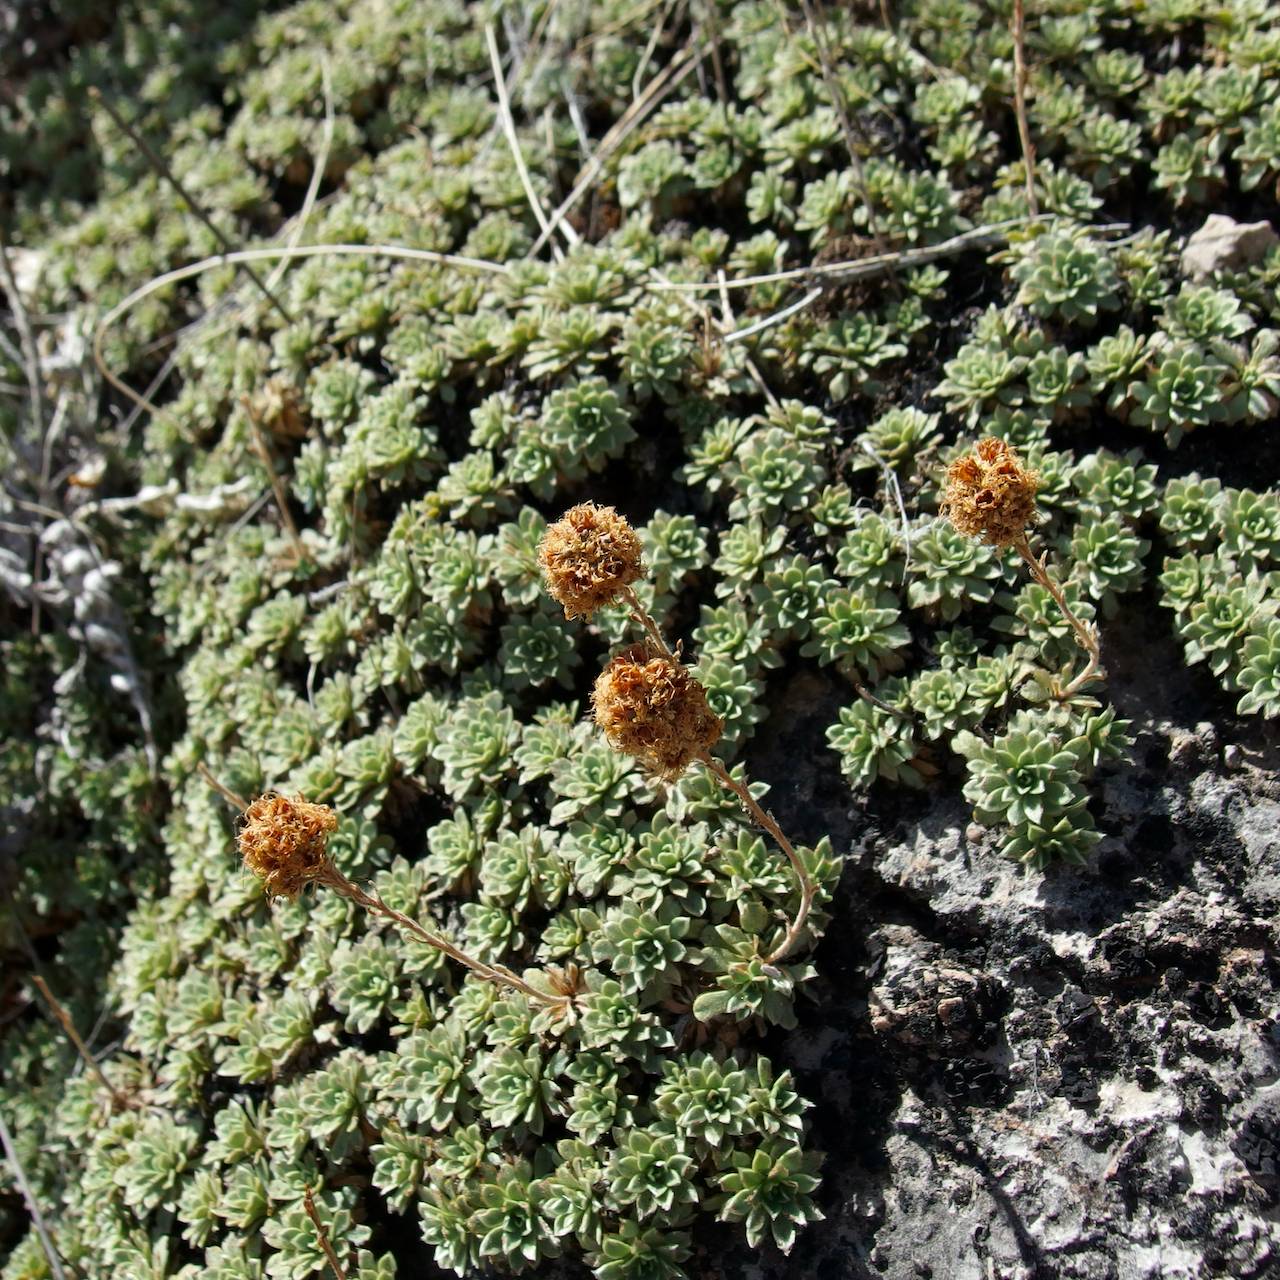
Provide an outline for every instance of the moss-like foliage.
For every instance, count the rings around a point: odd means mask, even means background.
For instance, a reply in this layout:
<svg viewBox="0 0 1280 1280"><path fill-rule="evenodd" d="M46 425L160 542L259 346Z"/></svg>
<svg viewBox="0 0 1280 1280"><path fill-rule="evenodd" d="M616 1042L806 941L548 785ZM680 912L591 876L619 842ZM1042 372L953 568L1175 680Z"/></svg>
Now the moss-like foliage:
<svg viewBox="0 0 1280 1280"><path fill-rule="evenodd" d="M227 236L244 245L354 245L352 252L256 263L281 306L224 263L145 296L103 334L107 366L152 396L155 412L72 387L106 471L93 481L54 478L43 502L150 494L142 504L80 514L77 527L106 560L156 715L147 735L93 632L5 598L0 676L5 833L0 1105L64 1262L81 1276L304 1280L328 1265L305 1195L351 1277L417 1274L411 1236L445 1269L526 1271L565 1252L606 1280L678 1279L709 1217L784 1248L819 1214L820 1147L792 1078L759 1051L763 1030L801 1021L822 950L765 959L797 903L795 876L700 764L665 789L611 747L583 713L609 652L637 638L618 602L566 622L542 591L537 552L548 524L580 501L615 505L636 527L647 567L633 588L698 675L731 757L776 728L781 680L801 669L828 693L811 751L850 787L951 788L994 830L990 847L1048 874L1077 874L1108 823L1090 802L1089 777L1123 757L1127 737L1100 681L1061 697L1082 658L1056 601L1012 549L971 540L938 517L947 468L984 436L1008 442L1039 477L1030 539L1075 615L1102 633L1150 587L1187 655L1222 684L1224 714L1280 716L1280 505L1263 480L1244 488L1225 460L1258 441L1280 406L1280 249L1186 280L1180 243L1211 212L1276 216L1280 10L1256 3L1031 4L1029 125L1037 147L1032 220L1014 118L1007 4L922 0L889 6L891 31L861 7L829 5L820 45L798 9L761 0L682 7L650 42L652 9L631 4L298 3L272 11L174 2L109 20L73 4L64 44L16 60L0 105L0 181L14 196L13 238L42 253L35 305L55 401L94 322L135 287L218 251L217 240L86 93L110 91ZM330 893L272 905L236 860L235 810L208 780L247 798L268 790L330 806L339 817L327 849L339 871L489 964L558 973L574 1015L555 1022ZM104 1011L118 1034L103 1067L118 1100L85 1072L25 979L37 959L85 1033ZM17 1195L0 1198L4 1280L49 1274ZM819 891L805 944L821 938L844 851L808 830L800 853ZM5 393L3 459L40 457L20 394ZM492 22L527 184L514 160L494 82L485 22ZM320 201L290 227L321 153ZM6 344L0 382L21 392L25 372Z"/></svg>

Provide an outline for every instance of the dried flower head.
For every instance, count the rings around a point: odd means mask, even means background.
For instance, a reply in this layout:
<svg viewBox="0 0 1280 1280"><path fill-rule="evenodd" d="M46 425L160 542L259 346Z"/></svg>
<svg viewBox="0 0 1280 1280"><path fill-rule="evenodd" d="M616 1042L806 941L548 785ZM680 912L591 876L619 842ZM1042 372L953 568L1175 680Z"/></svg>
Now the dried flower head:
<svg viewBox="0 0 1280 1280"><path fill-rule="evenodd" d="M637 758L652 774L667 780L674 780L696 759L712 748L720 736L724 722L710 710L705 689L680 662L654 653L648 646L639 644L613 657L597 679L592 698L596 722L616 749Z"/></svg>
<svg viewBox="0 0 1280 1280"><path fill-rule="evenodd" d="M1035 472L1024 467L1014 451L1001 439L987 437L978 442L973 452L956 460L948 469L941 510L959 532L997 546L1005 546L1017 541L1036 516L1035 496L1040 482Z"/></svg>
<svg viewBox="0 0 1280 1280"><path fill-rule="evenodd" d="M239 848L246 866L263 881L268 897L295 898L306 885L321 878L330 865L326 849L327 838L337 827L337 815L330 807L305 801L300 797L290 799L276 793L266 793L252 802L244 813L238 838Z"/></svg>
<svg viewBox="0 0 1280 1280"><path fill-rule="evenodd" d="M642 553L639 538L627 520L613 508L584 503L569 509L560 520L547 528L539 548L539 559L548 591L564 608L566 618L589 617L599 608L615 600L622 589L638 579L642 573Z"/></svg>
<svg viewBox="0 0 1280 1280"><path fill-rule="evenodd" d="M250 401L250 410L257 422L275 437L283 439L300 439L306 435L306 425L303 415L302 400L296 386L284 376L277 374L265 382Z"/></svg>

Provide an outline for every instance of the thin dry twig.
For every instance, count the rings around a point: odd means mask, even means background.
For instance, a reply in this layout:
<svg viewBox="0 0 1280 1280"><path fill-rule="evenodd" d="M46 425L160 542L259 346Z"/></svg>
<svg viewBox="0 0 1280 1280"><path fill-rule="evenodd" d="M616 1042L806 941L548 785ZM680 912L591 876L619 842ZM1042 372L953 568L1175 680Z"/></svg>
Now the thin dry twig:
<svg viewBox="0 0 1280 1280"><path fill-rule="evenodd" d="M221 541L222 547L260 513L267 503L273 500L273 494L269 488L252 501L234 522L222 531ZM194 569L195 581L203 581L220 563L216 552Z"/></svg>
<svg viewBox="0 0 1280 1280"><path fill-rule="evenodd" d="M687 48L676 60L665 68L604 137L598 149L587 158L569 195L558 208L557 214L571 206L586 183L600 168L607 151L620 145L626 136L669 90L681 81L694 64L696 54ZM680 302L701 319L708 328L722 338L726 330L715 322L709 311L681 297ZM776 407L778 402L755 364L748 358L744 363L770 404ZM676 289L676 285L655 267L653 273L667 288ZM540 246L536 243L530 253L536 253ZM722 292L722 302L727 306L727 299ZM572 114L573 100L569 99ZM735 324L731 318L729 328Z"/></svg>
<svg viewBox="0 0 1280 1280"><path fill-rule="evenodd" d="M583 52L597 42L626 29L640 19L646 17L654 10L667 4L670 0L644 0L644 2L615 21L601 26L583 37L575 46L576 52Z"/></svg>
<svg viewBox="0 0 1280 1280"><path fill-rule="evenodd" d="M769 405L776 410L781 408L780 402L764 378L762 373L754 361L747 357L744 361L745 366L750 374L757 384Z"/></svg>
<svg viewBox="0 0 1280 1280"><path fill-rule="evenodd" d="M92 99L101 104L116 125L126 134L156 173L171 186L186 203L197 218L228 252L235 251L235 246L188 191L163 158L150 145L143 136L128 123L105 94L94 85L88 90ZM248 263L244 263L244 271L288 324L294 323L292 315L268 285Z"/></svg>
<svg viewBox="0 0 1280 1280"><path fill-rule="evenodd" d="M285 247L291 250L299 244L318 200L319 191L331 152L335 119L332 90L330 61L327 53L322 62L322 81L325 104L325 121L320 150L317 154L308 188L299 212L286 223L290 231ZM152 398L177 366L179 351L176 345L139 400L135 398L133 406L120 427L121 434L127 436L139 416L145 411L153 411ZM183 338L208 324L229 308L225 299L219 301L211 310L152 345L157 346L165 342L180 342ZM282 258L266 279L273 290L285 275L290 259ZM236 317L233 309L230 319Z"/></svg>
<svg viewBox="0 0 1280 1280"><path fill-rule="evenodd" d="M866 144L866 138L850 116L841 87L837 79L825 33L820 34L818 18L815 13L814 2L821 8L821 0L800 0L809 32L817 51L822 78L843 133L853 169L854 179L866 210L867 224L878 253L882 255L886 253L886 245L881 233L867 182L860 148ZM825 12L821 16L825 23Z"/></svg>
<svg viewBox="0 0 1280 1280"><path fill-rule="evenodd" d="M273 493L280 515L300 562L306 559L307 550L289 508L287 495L281 478L276 468L274 455L262 430L255 410L249 397L243 396L241 402L249 422L255 449L267 471Z"/></svg>
<svg viewBox="0 0 1280 1280"><path fill-rule="evenodd" d="M311 177L303 203L286 244L290 248L296 247L300 242L315 205L331 152L335 126L335 117L330 60L327 52L322 60L321 71L325 110L325 119L320 148L316 156ZM281 281L288 267L290 259L282 259L268 276L267 283L272 289Z"/></svg>
<svg viewBox="0 0 1280 1280"><path fill-rule="evenodd" d="M721 305L724 316L724 324L718 327L708 314L706 318L708 324L725 343L729 340L729 331L736 331L737 321L726 286L726 278L723 269L717 269L717 276ZM777 409L780 405L757 365L748 357L744 357L744 364L750 374L771 406Z"/></svg>
<svg viewBox="0 0 1280 1280"><path fill-rule="evenodd" d="M644 77L658 43L679 0L664 0L663 6L639 60L631 82L633 100L641 95Z"/></svg>
<svg viewBox="0 0 1280 1280"><path fill-rule="evenodd" d="M731 97L720 51L720 33L716 13L715 0L701 0L700 8L702 12L697 21L700 36L708 46L718 98L722 104L728 104Z"/></svg>
<svg viewBox="0 0 1280 1280"><path fill-rule="evenodd" d="M1024 0L1013 0L1012 26L1011 30L1014 49L1014 95L1016 120L1024 159L1026 192L1029 211L1033 218L1039 213L1034 181L1036 158L1035 148L1030 133L1026 109L1026 93L1028 74L1025 53L1025 19Z"/></svg>
<svg viewBox="0 0 1280 1280"><path fill-rule="evenodd" d="M18 332L22 353L17 363L22 365L27 379L29 408L36 438L41 442L42 455L47 457L49 437L45 430L43 377L38 347L22 297L12 270L9 245L0 222L0 282L8 299L14 325ZM35 496L43 502L48 499L47 466L43 467L39 476L34 473L20 453L18 441L15 437L11 442L11 453L14 463ZM38 632L41 607L39 593L32 591L30 630L33 637ZM43 549L40 540L34 534L33 582L41 578ZM6 338L5 348L12 349Z"/></svg>
<svg viewBox="0 0 1280 1280"><path fill-rule="evenodd" d="M48 493L52 469L52 456L54 447L60 437L67 418L67 408L70 397L70 389L65 387L59 395L49 427L42 442L40 475L41 487L44 492Z"/></svg>
<svg viewBox="0 0 1280 1280"><path fill-rule="evenodd" d="M66 1280L66 1274L28 1180L11 1135L2 1113L0 1113L0 1144L13 1171L14 1177L54 1280Z"/></svg>
<svg viewBox="0 0 1280 1280"><path fill-rule="evenodd" d="M537 49L544 37L557 7L558 0L550 0L543 9L529 36L517 71L521 73L528 62L531 52ZM521 76L517 75L512 81L509 89L519 84Z"/></svg>
<svg viewBox="0 0 1280 1280"><path fill-rule="evenodd" d="M114 1103L123 1110L129 1107L131 1101L109 1081L81 1038L67 1010L55 996L42 976L32 972L31 979L75 1048L87 1068L111 1097Z"/></svg>
<svg viewBox="0 0 1280 1280"><path fill-rule="evenodd" d="M715 331L722 341L727 341L726 330L736 329L737 323L726 286L726 278L723 269L717 269L717 276L722 310L724 314L725 324L718 327L708 313L706 317L706 324ZM750 357L744 357L744 364L750 374L771 406L775 409L779 407L779 402L764 378L762 372Z"/></svg>
<svg viewBox="0 0 1280 1280"><path fill-rule="evenodd" d="M725 323L724 329L732 330L736 328L737 322L726 285L727 278L723 268L717 268L717 286Z"/></svg>
<svg viewBox="0 0 1280 1280"><path fill-rule="evenodd" d="M102 352L103 339L110 327L141 301L164 287L190 279L216 267L251 262L307 258L327 255L377 257L426 262L496 274L510 274L510 267L502 263L404 246L343 244L276 246L218 254L158 276L127 295L98 322L92 344L95 363L103 377L118 391L136 404L153 413L159 412L155 405L127 385L107 368Z"/></svg>
<svg viewBox="0 0 1280 1280"><path fill-rule="evenodd" d="M337 1280L348 1280L348 1274L340 1262L331 1243L327 1232L321 1221L315 1206L311 1186L307 1184L304 1188L304 1210L315 1228L321 1248Z"/></svg>
<svg viewBox="0 0 1280 1280"><path fill-rule="evenodd" d="M516 30L515 16L523 16L527 23L528 13L522 9L504 13L502 30L511 51L512 61L503 82L508 102L512 101L529 76L539 74L556 54L546 38L552 19L556 14L559 0L547 0L530 32L525 34ZM552 158L555 154L554 138L549 134L547 155Z"/></svg>
<svg viewBox="0 0 1280 1280"><path fill-rule="evenodd" d="M860 448L880 467L885 484L893 495L901 523L904 548L904 575L911 562L912 540L909 520L896 471L880 455L869 442L864 439L859 441Z"/></svg>
<svg viewBox="0 0 1280 1280"><path fill-rule="evenodd" d="M566 83L563 89L563 93L571 122L577 135L579 151L584 163L591 151L589 133L579 100L571 84Z"/></svg>
<svg viewBox="0 0 1280 1280"><path fill-rule="evenodd" d="M23 357L4 332L0 329L0 350L12 364L19 367L23 366ZM24 396L28 393L29 388L23 387L17 387L17 391ZM6 386L13 388L17 384L6 384ZM4 318L9 319L11 315Z"/></svg>
<svg viewBox="0 0 1280 1280"><path fill-rule="evenodd" d="M723 340L724 330L711 314L709 308L700 305L678 293L677 300L702 321L707 330ZM757 365L748 357L744 357L744 364L769 404L775 409L779 407L779 401L767 383ZM668 279L659 269L653 268L652 273L658 280L660 284L672 289L677 288L676 284ZM722 305L725 296L722 291Z"/></svg>
<svg viewBox="0 0 1280 1280"><path fill-rule="evenodd" d="M53 520L61 520L66 518L65 513L37 502L32 502L10 494L7 500L20 509Z"/></svg>
<svg viewBox="0 0 1280 1280"><path fill-rule="evenodd" d="M349 579L343 579L308 593L307 598L308 605L313 608L326 603L348 589L352 585Z"/></svg>
<svg viewBox="0 0 1280 1280"><path fill-rule="evenodd" d="M553 255L558 259L563 258L563 252L553 239L553 225L549 220L532 182L516 132L495 32L492 23L485 23L485 34L497 95L500 121L529 205L544 236L550 241ZM561 218L556 225L571 246L580 241L578 234Z"/></svg>
<svg viewBox="0 0 1280 1280"><path fill-rule="evenodd" d="M856 693L862 700L875 707L902 720L915 720L914 714L908 709L893 706L883 701L874 694L854 676L852 681Z"/></svg>
<svg viewBox="0 0 1280 1280"><path fill-rule="evenodd" d="M723 287L731 290L749 288L764 284L836 277L842 280L855 280L881 274L891 266L922 264L974 248L984 248L1004 242L1008 230L1028 224L1028 218L1015 218L964 232L937 244L831 263L817 264L753 276L727 279ZM694 293L716 292L722 288L718 281L678 282L663 279L649 286L655 290Z"/></svg>
<svg viewBox="0 0 1280 1280"><path fill-rule="evenodd" d="M52 418L41 445L41 464L39 476L39 491L42 497L50 497L50 478L52 467L53 448L61 433L66 417L66 410L69 397L69 389L64 389L59 396ZM34 590L32 594L30 621L30 635L37 636L39 629L41 605L39 592ZM32 576L36 583L42 578L44 547L40 538L35 538L35 545Z"/></svg>
<svg viewBox="0 0 1280 1280"><path fill-rule="evenodd" d="M779 324L809 306L821 296L824 291L821 286L816 286L801 298L778 311L762 318L744 327L725 334L723 340L727 343L744 340Z"/></svg>
<svg viewBox="0 0 1280 1280"><path fill-rule="evenodd" d="M685 50L651 81L642 95L633 102L605 135L592 155L580 172L569 193L550 216L550 223L557 225L594 183L605 161L656 106L689 74L700 59L700 51L690 48ZM537 253L546 242L546 234L540 236L530 251L531 256Z"/></svg>
<svg viewBox="0 0 1280 1280"><path fill-rule="evenodd" d="M730 323L728 332L704 313L704 320L718 332L725 343L743 340L784 321L813 303L824 291L817 285L799 300L740 329L736 328L728 302L728 290L784 281L834 277L846 281L878 275L896 264L928 262L973 248L987 247L1004 241L1004 231L1011 227L1025 224L1026 219L1015 219L986 228L976 228L936 245L860 259L802 268L731 280L719 269L715 282L673 282L655 267L650 274L656 278L649 286L657 291L674 291L678 294L718 292ZM746 366L772 404L776 401L755 365L749 359Z"/></svg>
<svg viewBox="0 0 1280 1280"><path fill-rule="evenodd" d="M681 286L670 280L659 268L652 268L652 274L660 282L653 287L670 289L677 292L680 303L701 320L710 332L714 333L723 340L725 335L725 327L717 323L707 308L679 295ZM748 356L743 363L771 406L778 407L779 403L756 364ZM724 288L725 284L723 270L718 273L719 282L708 287L721 290L721 305L725 308L729 328L736 327ZM589 157L582 169L583 175L599 167L600 150ZM689 62L684 69L677 73L668 88L672 88L688 71L693 64ZM650 85L651 91L664 74L670 73L676 64L672 63ZM560 208L566 207L575 199L572 191ZM601 148L608 144L614 131L612 129L602 142ZM625 135L625 131L615 138L612 145L619 145ZM687 49L682 57L693 58L692 54ZM633 103L629 111L634 111L639 103ZM532 252L537 252L536 244ZM649 106L656 105L656 101Z"/></svg>
<svg viewBox="0 0 1280 1280"><path fill-rule="evenodd" d="M140 397L136 397L132 408L121 423L119 430L121 437L127 438L133 426L144 411L152 410L152 399L166 381L178 364L179 352L177 344L186 333L210 321L215 311L210 311L191 324L185 326L166 336L165 341L173 341L175 346ZM158 339L154 346L161 345Z"/></svg>

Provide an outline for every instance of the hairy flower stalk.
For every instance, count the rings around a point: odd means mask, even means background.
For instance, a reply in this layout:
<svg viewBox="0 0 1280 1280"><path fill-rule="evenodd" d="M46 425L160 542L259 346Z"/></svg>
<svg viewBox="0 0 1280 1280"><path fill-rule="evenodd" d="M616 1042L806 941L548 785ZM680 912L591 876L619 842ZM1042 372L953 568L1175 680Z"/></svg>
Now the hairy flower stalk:
<svg viewBox="0 0 1280 1280"><path fill-rule="evenodd" d="M794 870L800 887L800 905L781 942L765 959L770 965L785 959L799 942L813 905L815 885L800 856L775 821L711 753L724 725L708 704L706 690L672 649L630 585L643 573L639 540L628 522L613 509L587 503L573 508L547 530L539 553L548 592L565 607L566 617L585 616L608 604L621 600L645 635L645 641L614 656L599 675L592 694L594 718L614 748L639 760L646 770L665 781L674 781L696 761L741 801L754 821L774 838Z"/></svg>
<svg viewBox="0 0 1280 1280"><path fill-rule="evenodd" d="M809 873L795 849L771 814L761 807L751 794L748 786L734 779L719 761L705 753L698 758L720 783L736 795L756 823L770 834L786 856L797 877L801 892L800 906L781 942L766 959L768 963L775 964L786 958L796 946L804 928L813 905L815 886Z"/></svg>
<svg viewBox="0 0 1280 1280"><path fill-rule="evenodd" d="M375 915L395 923L412 936L437 949L489 982L515 990L537 1004L563 1008L571 997L541 992L504 966L480 961L462 951L452 943L353 883L336 868L327 852L327 838L337 828L337 815L330 807L268 792L252 802L244 812L237 842L246 867L261 879L269 897L293 899L309 884L326 886Z"/></svg>
<svg viewBox="0 0 1280 1280"><path fill-rule="evenodd" d="M1081 620L1070 607L1060 586L1049 573L1044 556L1037 556L1030 547L1028 531L1036 516L1035 496L1040 483L1037 474L1023 465L1012 448L999 438L987 437L979 441L972 452L954 461L949 467L940 511L959 532L998 547L1012 547L1024 561L1033 579L1050 593L1088 659L1084 668L1065 685L1059 685L1054 692L1060 700L1067 701L1088 683L1105 678L1097 628Z"/></svg>
<svg viewBox="0 0 1280 1280"><path fill-rule="evenodd" d="M1085 667L1057 691L1059 699L1067 702L1082 688L1092 681L1105 679L1105 671L1101 664L1100 642L1096 627L1081 620L1069 606L1060 586L1048 572L1044 557L1034 555L1025 533L1011 544L1025 562L1032 577L1049 592L1072 629L1078 643L1088 657Z"/></svg>

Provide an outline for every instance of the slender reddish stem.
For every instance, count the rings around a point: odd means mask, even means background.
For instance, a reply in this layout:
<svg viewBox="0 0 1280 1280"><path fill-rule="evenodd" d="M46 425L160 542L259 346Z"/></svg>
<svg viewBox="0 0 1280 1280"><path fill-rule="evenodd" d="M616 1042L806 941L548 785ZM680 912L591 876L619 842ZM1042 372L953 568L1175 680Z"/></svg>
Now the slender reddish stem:
<svg viewBox="0 0 1280 1280"><path fill-rule="evenodd" d="M620 594L627 604L632 618L645 632L647 637L660 655L672 661L680 661L667 644L655 621L642 604L634 590L629 586L624 586Z"/></svg>
<svg viewBox="0 0 1280 1280"><path fill-rule="evenodd" d="M243 396L241 402L249 422L255 449L266 470L280 516L300 563L306 559L307 552L289 508L288 497L281 478L276 468L274 455L257 419L257 413L249 397Z"/></svg>
<svg viewBox="0 0 1280 1280"><path fill-rule="evenodd" d="M361 889L329 863L317 881L373 913L394 922L416 938L439 950L489 982L513 989L536 1003L552 1007L562 1007L568 1003L568 997L549 994L538 990L504 966L481 961L467 954L447 939L427 929L411 917L391 907L380 898Z"/></svg>
<svg viewBox="0 0 1280 1280"><path fill-rule="evenodd" d="M718 781L738 798L756 823L771 835L789 861L797 877L801 893L800 907L780 943L766 958L767 963L778 963L787 957L794 948L802 933L814 902L815 888L812 879L802 860L774 818L758 804L747 786L733 778L720 762L708 754L703 754L699 759Z"/></svg>
<svg viewBox="0 0 1280 1280"><path fill-rule="evenodd" d="M337 1280L348 1280L348 1274L338 1258L329 1239L328 1234L321 1221L315 1206L311 1186L307 1185L304 1189L304 1209L316 1230L321 1248Z"/></svg>
<svg viewBox="0 0 1280 1280"><path fill-rule="evenodd" d="M755 822L772 836L790 863L798 879L801 895L800 908L778 947L766 959L767 963L777 963L789 955L800 937L812 907L815 889L807 869L792 845L775 820L756 801L748 788L733 778L718 760L705 751L698 758L719 782L737 796ZM626 586L620 593L627 604L632 617L640 625L659 654L673 662L681 662L667 644L658 626L630 586Z"/></svg>
<svg viewBox="0 0 1280 1280"><path fill-rule="evenodd" d="M116 1105L122 1109L127 1109L131 1104L130 1099L109 1081L79 1034L69 1014L41 976L33 973L32 980L74 1046L86 1067L108 1093Z"/></svg>
<svg viewBox="0 0 1280 1280"><path fill-rule="evenodd" d="M1082 621L1071 608L1061 587L1048 572L1044 559L1033 554L1025 533L1012 544L1027 566L1033 578L1048 591L1071 627L1077 642L1086 655L1088 660L1085 667L1066 685L1057 692L1060 700L1068 700L1090 681L1106 679L1101 663L1100 641L1096 627Z"/></svg>

